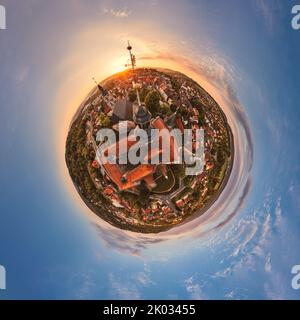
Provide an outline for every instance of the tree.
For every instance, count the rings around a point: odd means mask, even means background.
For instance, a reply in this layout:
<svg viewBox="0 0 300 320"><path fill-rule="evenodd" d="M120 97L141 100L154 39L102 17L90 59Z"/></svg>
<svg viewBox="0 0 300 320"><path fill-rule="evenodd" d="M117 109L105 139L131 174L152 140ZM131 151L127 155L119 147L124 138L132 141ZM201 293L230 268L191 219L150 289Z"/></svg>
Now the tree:
<svg viewBox="0 0 300 320"><path fill-rule="evenodd" d="M199 107L201 103L198 97L195 96L193 97L189 100L193 108L197 108Z"/></svg>
<svg viewBox="0 0 300 320"><path fill-rule="evenodd" d="M192 107L197 109L199 113L198 119L199 121L199 125L203 125L205 117L204 110L203 106L199 98L198 97L194 97L190 99L190 104L191 102Z"/></svg>
<svg viewBox="0 0 300 320"><path fill-rule="evenodd" d="M171 111L174 113L175 113L177 109L177 105L173 103L172 103L170 107Z"/></svg>
<svg viewBox="0 0 300 320"><path fill-rule="evenodd" d="M135 91L133 90L131 90L128 95L129 99L130 102L134 102L137 98L137 95Z"/></svg>
<svg viewBox="0 0 300 320"><path fill-rule="evenodd" d="M158 110L159 112L160 103L159 105L160 100L160 96L158 92L154 90L152 90L146 95L145 100L145 104L148 109L152 114L153 115L157 114Z"/></svg>
<svg viewBox="0 0 300 320"><path fill-rule="evenodd" d="M181 86L177 80L173 77L171 77L170 81L171 79L171 83L172 87L175 91L178 91L179 90Z"/></svg>
<svg viewBox="0 0 300 320"><path fill-rule="evenodd" d="M138 201L142 207L144 207L148 205L149 203L149 195L150 193L148 189L145 185L143 181L142 184L140 186L140 192Z"/></svg>
<svg viewBox="0 0 300 320"><path fill-rule="evenodd" d="M103 113L101 113L100 118L100 126L103 127L110 127L111 125L111 120L108 116Z"/></svg>
<svg viewBox="0 0 300 320"><path fill-rule="evenodd" d="M199 191L197 190L195 190L192 194L193 198L198 199L199 199L201 195Z"/></svg>
<svg viewBox="0 0 300 320"><path fill-rule="evenodd" d="M148 88L144 87L143 87L140 93L140 98L141 102L144 102L146 97L150 90Z"/></svg>
<svg viewBox="0 0 300 320"><path fill-rule="evenodd" d="M165 116L172 114L171 109L170 111L170 106L166 103L164 103L160 105L160 110L159 110L162 115Z"/></svg>
<svg viewBox="0 0 300 320"><path fill-rule="evenodd" d="M187 107L181 107L179 110L178 115L182 117L184 119L186 119L188 117L189 113L187 109L185 108Z"/></svg>

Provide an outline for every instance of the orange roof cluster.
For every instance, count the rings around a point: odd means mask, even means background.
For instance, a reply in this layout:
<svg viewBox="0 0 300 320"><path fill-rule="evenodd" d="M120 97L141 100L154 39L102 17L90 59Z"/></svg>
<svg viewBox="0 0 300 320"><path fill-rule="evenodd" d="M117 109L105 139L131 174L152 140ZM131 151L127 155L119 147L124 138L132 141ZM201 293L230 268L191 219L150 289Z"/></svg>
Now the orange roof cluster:
<svg viewBox="0 0 300 320"><path fill-rule="evenodd" d="M118 186L119 190L124 190L132 188L136 186L137 186L140 181L141 180L151 175L155 172L156 166L154 165L149 165L145 164L140 165L132 170L127 172L123 175L122 173L119 166L117 164L113 164L105 163L107 164L103 164L103 166L106 172L112 181Z"/></svg>
<svg viewBox="0 0 300 320"><path fill-rule="evenodd" d="M177 126L183 135L184 131L184 126L181 118L179 117L177 117L175 122Z"/></svg>
<svg viewBox="0 0 300 320"><path fill-rule="evenodd" d="M133 169L126 172L122 172L119 165L115 164L106 163L101 165L102 166L111 180L118 186L119 190L124 190L133 188L139 184L141 180L144 180L150 190L151 189L156 186L153 176L157 168L157 165L151 164L141 164ZM108 156L110 152L116 152L116 157L119 158L123 146L127 145L127 149L125 148L123 149L127 150L137 142L136 140L128 140L128 138L125 138L110 146L105 150L104 155ZM162 154L162 142L160 142L159 149L155 150L152 152L149 144L148 149L148 153L144 159L145 161L147 157L149 163L156 156ZM162 118L156 117L151 123L154 128L160 130L165 129L169 130ZM175 151L178 149L175 138L171 136L170 143L170 159L172 163L177 155ZM166 169L164 166L163 170L166 175ZM160 137L160 141L163 139Z"/></svg>
<svg viewBox="0 0 300 320"><path fill-rule="evenodd" d="M176 160L178 160L178 152L177 154L178 149L175 137L171 136L170 139L170 161L173 162ZM167 126L163 120L159 117L158 117L152 121L152 126L156 129L162 130L165 129L169 130ZM159 146L161 149L162 141L162 137L159 137Z"/></svg>
<svg viewBox="0 0 300 320"><path fill-rule="evenodd" d="M130 147L137 143L137 140L130 140L126 137L121 140L120 139L117 143L110 146L105 150L104 155L107 157L110 153L115 152L116 152L116 157L119 158L120 156L120 150L126 150L130 149Z"/></svg>
<svg viewBox="0 0 300 320"><path fill-rule="evenodd" d="M127 173L123 176L123 180L125 178L127 183L134 183L148 176L153 173L154 173L156 166L154 165L146 164L142 164L140 165Z"/></svg>

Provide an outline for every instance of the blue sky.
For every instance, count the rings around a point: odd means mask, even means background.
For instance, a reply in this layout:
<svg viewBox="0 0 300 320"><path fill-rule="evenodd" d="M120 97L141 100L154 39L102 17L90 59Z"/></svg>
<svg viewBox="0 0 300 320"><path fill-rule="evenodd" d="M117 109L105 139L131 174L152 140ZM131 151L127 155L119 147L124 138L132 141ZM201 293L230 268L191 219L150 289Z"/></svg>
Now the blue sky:
<svg viewBox="0 0 300 320"><path fill-rule="evenodd" d="M75 298L100 299L148 298L237 299L257 298L262 299L290 298L299 300L300 292L291 288L291 267L300 263L298 244L300 240L299 195L299 117L300 32L290 27L292 1L219 1L67 1L1 0L7 11L7 30L0 30L0 111L0 139L1 145L0 168L0 263L7 269L7 290L0 292L0 299L14 298L63 299ZM181 238L154 243L135 238L91 223L81 202L66 173L63 154L64 140L69 121L81 101L92 87L91 76L96 76L100 80L122 68L127 59L124 44L128 38L132 40L140 64L162 66L180 70L196 78L201 71L219 91L231 93L231 100L243 108L250 128L254 150L253 167L251 171L251 187L235 216L223 227L202 236L192 233Z"/></svg>

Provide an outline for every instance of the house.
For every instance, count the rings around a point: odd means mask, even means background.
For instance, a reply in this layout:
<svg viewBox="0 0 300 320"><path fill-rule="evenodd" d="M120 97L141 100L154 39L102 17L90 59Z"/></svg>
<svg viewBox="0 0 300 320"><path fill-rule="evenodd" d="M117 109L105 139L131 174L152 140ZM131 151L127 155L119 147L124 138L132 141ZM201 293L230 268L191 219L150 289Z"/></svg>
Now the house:
<svg viewBox="0 0 300 320"><path fill-rule="evenodd" d="M132 169L127 167L125 168L118 164L113 164L103 160L106 160L101 158L98 160L101 165L101 169L108 178L115 183L120 191L134 188L144 181L149 190L153 189L156 185L153 175L157 171L158 166L153 164L142 164L138 165ZM111 145L103 152L102 156L108 157L109 155L113 155L118 159L134 145L138 141L129 139L126 137ZM177 161L178 151L176 139L170 138L170 158L171 162ZM164 121L159 116L157 118L151 121L151 127L161 130L165 129L169 130ZM157 152L151 152L149 143L149 149L146 158L148 158L148 163L157 155L160 155L162 151L162 146L157 147ZM141 118L137 117L143 124L148 121L148 115L147 111ZM167 176L167 171L164 165L160 167L165 177Z"/></svg>
<svg viewBox="0 0 300 320"><path fill-rule="evenodd" d="M94 160L92 163L92 167L96 169L100 168L99 167L99 162L98 164L97 160Z"/></svg>
<svg viewBox="0 0 300 320"><path fill-rule="evenodd" d="M102 108L102 110L106 115L111 116L112 116L113 112L112 113L112 108L107 104L105 102Z"/></svg>
<svg viewBox="0 0 300 320"><path fill-rule="evenodd" d="M184 201L181 199L180 199L176 201L176 205L178 208L182 208L184 205Z"/></svg>

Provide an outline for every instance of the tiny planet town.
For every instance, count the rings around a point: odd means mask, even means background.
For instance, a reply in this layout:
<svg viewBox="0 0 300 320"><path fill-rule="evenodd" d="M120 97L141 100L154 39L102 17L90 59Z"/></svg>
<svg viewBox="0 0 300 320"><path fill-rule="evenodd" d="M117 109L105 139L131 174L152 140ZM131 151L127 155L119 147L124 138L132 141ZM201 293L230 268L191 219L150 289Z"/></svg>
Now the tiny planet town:
<svg viewBox="0 0 300 320"><path fill-rule="evenodd" d="M214 99L196 82L182 73L167 69L155 68L136 68L136 56L132 52L132 47L128 41L127 49L131 60L127 69L104 80L96 85L79 107L71 123L66 143L66 162L72 181L85 204L100 218L118 228L140 233L159 233L189 221L203 214L217 199L226 185L230 175L234 158L234 142L232 132L224 112ZM199 147L203 152L202 158L203 166L202 170L194 174L186 174L193 165L182 156L187 146L180 147L179 141L186 131L191 132L190 156L195 158ZM133 135L141 129L146 133L146 140L142 144L147 150L156 143L156 149L152 147L140 163L121 162L133 146L137 146L138 139ZM162 161L164 146L160 140L152 137L151 130L162 132L178 132L179 140L175 137L169 138L168 163ZM99 141L98 134L102 129L109 129L115 133L116 139L99 156L99 149L106 141ZM103 161L103 155L115 150L114 162ZM202 140L197 134L203 131ZM153 161L155 156L160 161ZM125 131L128 135L120 134Z"/></svg>

